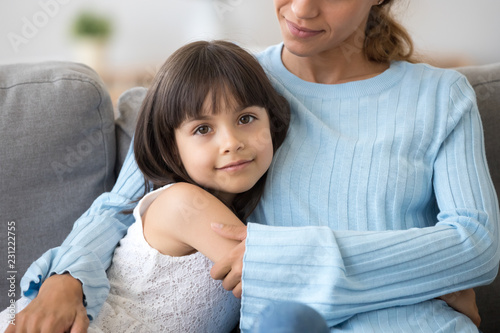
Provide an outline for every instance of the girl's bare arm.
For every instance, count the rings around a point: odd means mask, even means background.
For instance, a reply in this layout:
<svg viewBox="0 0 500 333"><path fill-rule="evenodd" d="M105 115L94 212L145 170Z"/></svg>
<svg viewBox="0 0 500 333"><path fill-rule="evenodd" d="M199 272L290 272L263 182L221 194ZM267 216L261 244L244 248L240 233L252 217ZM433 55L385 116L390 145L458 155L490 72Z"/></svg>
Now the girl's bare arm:
<svg viewBox="0 0 500 333"><path fill-rule="evenodd" d="M156 198L143 216L144 230L144 236L149 244L163 254L178 256L186 255L198 251L202 253L214 262L218 260L241 242L221 237L211 229L211 223L220 223L232 225L244 225L230 209L214 196L197 186L186 183L177 183L168 188Z"/></svg>

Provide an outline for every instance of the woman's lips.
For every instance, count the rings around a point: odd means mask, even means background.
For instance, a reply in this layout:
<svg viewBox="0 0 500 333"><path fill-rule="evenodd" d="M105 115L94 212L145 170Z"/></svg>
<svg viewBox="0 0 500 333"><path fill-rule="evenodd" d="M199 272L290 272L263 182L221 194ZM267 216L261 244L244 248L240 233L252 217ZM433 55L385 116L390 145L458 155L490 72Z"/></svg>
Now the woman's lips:
<svg viewBox="0 0 500 333"><path fill-rule="evenodd" d="M287 25L290 32L293 36L301 38L308 38L313 37L323 32L321 31L323 30L313 30L302 27L299 26L287 20L286 21Z"/></svg>

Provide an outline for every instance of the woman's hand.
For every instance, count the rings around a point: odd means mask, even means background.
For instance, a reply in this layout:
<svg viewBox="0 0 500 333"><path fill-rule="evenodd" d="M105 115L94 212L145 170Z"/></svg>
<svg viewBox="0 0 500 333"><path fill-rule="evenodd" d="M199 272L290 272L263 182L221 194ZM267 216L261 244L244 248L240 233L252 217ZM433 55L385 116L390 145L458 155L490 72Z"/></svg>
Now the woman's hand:
<svg viewBox="0 0 500 333"><path fill-rule="evenodd" d="M475 325L479 327L481 320L477 307L475 293L472 288L440 296L442 297L438 297L443 300L451 307L470 318Z"/></svg>
<svg viewBox="0 0 500 333"><path fill-rule="evenodd" d="M241 282L243 262L243 258L245 250L245 241L247 234L247 226L241 226L218 224L211 224L213 230L222 237L234 240L238 240L242 242L236 246L223 258L214 264L210 273L212 277L217 280L223 280L222 285L227 291L232 290L234 296L241 299L242 291L242 286Z"/></svg>
<svg viewBox="0 0 500 333"><path fill-rule="evenodd" d="M16 315L15 320L15 325L9 325L5 333L31 332L44 333L62 333L66 332L75 333L84 333L88 331L89 321L86 310L83 304L83 294L81 282L68 274L54 275L48 278L42 285L36 298L23 310Z"/></svg>

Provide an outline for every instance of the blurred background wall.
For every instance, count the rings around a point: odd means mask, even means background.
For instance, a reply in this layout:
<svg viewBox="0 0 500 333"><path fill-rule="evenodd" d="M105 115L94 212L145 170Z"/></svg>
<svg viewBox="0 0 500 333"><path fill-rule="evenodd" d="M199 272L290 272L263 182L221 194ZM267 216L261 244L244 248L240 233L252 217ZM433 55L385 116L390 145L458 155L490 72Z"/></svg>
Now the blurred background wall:
<svg viewBox="0 0 500 333"><path fill-rule="evenodd" d="M123 0L20 0L13 1L0 0L0 64L53 60L65 60L85 62L95 68L101 74L112 91L113 98L127 88L134 85L145 85L170 53L182 45L192 40L221 38L230 39L255 52L280 41L280 33L275 17L273 0L145 0L141 1ZM496 19L500 11L500 0L401 0L397 10L400 20L408 29L414 38L417 50L428 62L443 67L491 63L500 61L500 20ZM101 40L100 55L96 56L82 46L84 38L76 38L73 28L82 12L89 12L105 18L110 26L109 36Z"/></svg>

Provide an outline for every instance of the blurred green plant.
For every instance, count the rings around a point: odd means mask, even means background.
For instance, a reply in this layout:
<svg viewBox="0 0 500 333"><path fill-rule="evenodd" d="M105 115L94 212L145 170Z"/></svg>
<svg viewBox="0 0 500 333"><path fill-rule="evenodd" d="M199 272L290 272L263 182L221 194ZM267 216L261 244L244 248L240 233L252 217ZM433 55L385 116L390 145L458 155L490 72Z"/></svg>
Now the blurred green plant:
<svg viewBox="0 0 500 333"><path fill-rule="evenodd" d="M107 40L110 36L112 32L112 27L111 20L107 17L87 10L78 14L73 24L72 31L74 37L79 38L90 38L98 40L103 41Z"/></svg>

